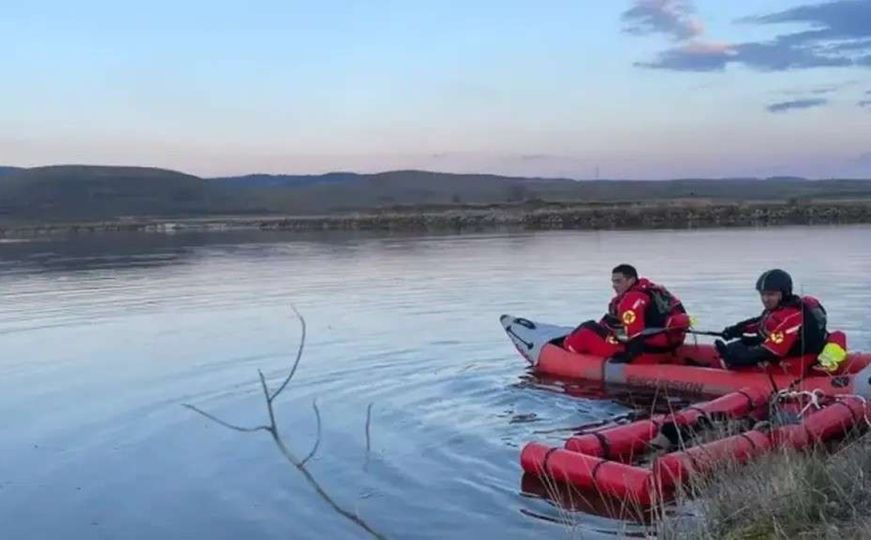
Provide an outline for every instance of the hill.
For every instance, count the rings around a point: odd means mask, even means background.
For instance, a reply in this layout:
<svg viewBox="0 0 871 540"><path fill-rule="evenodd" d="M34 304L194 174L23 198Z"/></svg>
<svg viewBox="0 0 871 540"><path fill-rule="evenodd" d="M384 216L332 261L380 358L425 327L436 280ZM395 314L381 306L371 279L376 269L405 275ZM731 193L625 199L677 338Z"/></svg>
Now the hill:
<svg viewBox="0 0 871 540"><path fill-rule="evenodd" d="M353 173L336 172L320 175L287 175L253 174L241 176L211 178L210 180L216 181L225 186L235 188L267 188L298 187L317 184L327 184L352 180L360 175Z"/></svg>
<svg viewBox="0 0 871 540"><path fill-rule="evenodd" d="M224 208L220 195L207 182L195 176L156 168L87 166L72 165L41 167L14 171L0 177L0 220L42 220L49 221L105 219L127 216L156 215L181 215L206 213L218 208Z"/></svg>
<svg viewBox="0 0 871 540"><path fill-rule="evenodd" d="M140 217L196 217L214 215L263 215L340 213L353 211L475 206L537 202L574 203L626 203L675 200L724 201L770 201L834 199L871 199L871 180L808 180L797 178L741 179L685 179L665 181L604 180L594 181L516 177L476 174L452 174L410 170L375 174L335 173L320 175L254 175L206 179L175 171L154 168L66 165L24 169L4 168L0 176L0 222L23 222L93 221Z"/></svg>

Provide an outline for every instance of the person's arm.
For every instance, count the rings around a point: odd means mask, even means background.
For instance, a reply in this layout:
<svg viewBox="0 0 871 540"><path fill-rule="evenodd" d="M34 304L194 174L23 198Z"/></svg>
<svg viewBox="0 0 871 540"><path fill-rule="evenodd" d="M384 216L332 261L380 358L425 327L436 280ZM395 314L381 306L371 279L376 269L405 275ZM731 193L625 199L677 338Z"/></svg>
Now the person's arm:
<svg viewBox="0 0 871 540"><path fill-rule="evenodd" d="M618 306L618 317L625 331L624 350L612 356L609 361L615 363L628 363L643 352L645 338L642 334L646 326L644 315L649 300L646 295L639 293L629 293L623 298Z"/></svg>
<svg viewBox="0 0 871 540"><path fill-rule="evenodd" d="M725 328L722 332L723 337L728 340L738 338L747 333L754 333L758 331L758 327L761 320L761 316L747 319Z"/></svg>
<svg viewBox="0 0 871 540"><path fill-rule="evenodd" d="M649 300L644 293L630 292L625 295L618 306L618 316L625 329L627 337L630 341L639 336L646 327L645 313Z"/></svg>
<svg viewBox="0 0 871 540"><path fill-rule="evenodd" d="M783 316L782 320L777 321L772 331L768 333L766 338L761 347L769 351L774 355L778 357L785 357L793 347L801 333L802 323L802 314L800 310L795 310Z"/></svg>

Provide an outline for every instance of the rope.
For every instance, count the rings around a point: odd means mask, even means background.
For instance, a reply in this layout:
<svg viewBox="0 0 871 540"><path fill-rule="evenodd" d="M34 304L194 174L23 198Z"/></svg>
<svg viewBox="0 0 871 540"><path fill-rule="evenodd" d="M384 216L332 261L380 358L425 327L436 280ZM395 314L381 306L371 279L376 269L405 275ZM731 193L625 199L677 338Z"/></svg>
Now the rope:
<svg viewBox="0 0 871 540"><path fill-rule="evenodd" d="M820 399L827 397L820 389L815 389L811 391L803 390L794 390L784 389L778 391L773 397L770 406L775 406L777 402L790 400L796 398L806 397L810 400L798 413L798 418L802 418L807 411L813 406L816 410L821 409Z"/></svg>
<svg viewBox="0 0 871 540"><path fill-rule="evenodd" d="M871 418L869 414L868 400L863 396L856 394L836 394L831 396L827 396L818 388L811 391L804 390L800 391L786 390L779 391L773 398L772 405L776 402L805 396L809 398L809 403L802 408L798 415L800 419L809 408L813 407L818 410L822 407L820 400L829 397L836 399L852 398L861 401L863 408L863 418L867 426L871 429Z"/></svg>

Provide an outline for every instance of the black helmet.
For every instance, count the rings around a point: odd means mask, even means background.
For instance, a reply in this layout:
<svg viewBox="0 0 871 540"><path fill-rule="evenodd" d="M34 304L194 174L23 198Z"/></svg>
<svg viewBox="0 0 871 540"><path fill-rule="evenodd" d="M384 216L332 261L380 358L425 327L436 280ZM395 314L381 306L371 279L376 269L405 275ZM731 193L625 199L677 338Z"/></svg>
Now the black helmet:
<svg viewBox="0 0 871 540"><path fill-rule="evenodd" d="M780 269L774 269L764 272L758 279L756 285L756 290L760 292L767 291L779 291L785 296L792 296L793 287L793 283L790 275L786 272Z"/></svg>

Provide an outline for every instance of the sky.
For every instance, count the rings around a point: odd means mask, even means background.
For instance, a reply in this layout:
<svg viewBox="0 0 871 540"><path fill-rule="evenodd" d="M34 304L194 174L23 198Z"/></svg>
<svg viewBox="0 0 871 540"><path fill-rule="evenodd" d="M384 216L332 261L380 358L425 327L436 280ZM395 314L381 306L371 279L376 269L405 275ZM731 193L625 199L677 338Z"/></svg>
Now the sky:
<svg viewBox="0 0 871 540"><path fill-rule="evenodd" d="M250 2L153 0L146 2L33 0L5 4L0 26L0 165L29 166L69 163L165 167L203 176L267 173L375 172L410 169L586 179L764 176L871 177L871 0L753 0L623 0L311 1L267 0Z"/></svg>

